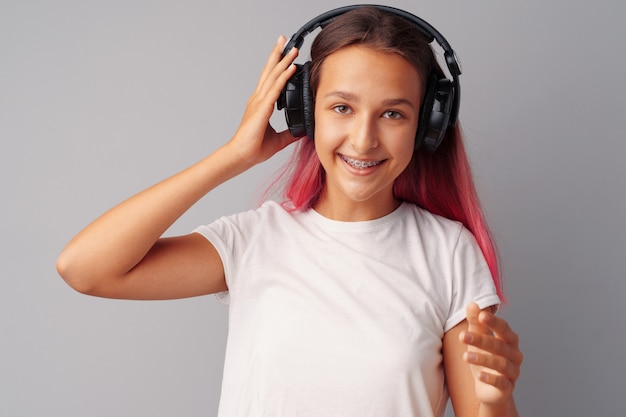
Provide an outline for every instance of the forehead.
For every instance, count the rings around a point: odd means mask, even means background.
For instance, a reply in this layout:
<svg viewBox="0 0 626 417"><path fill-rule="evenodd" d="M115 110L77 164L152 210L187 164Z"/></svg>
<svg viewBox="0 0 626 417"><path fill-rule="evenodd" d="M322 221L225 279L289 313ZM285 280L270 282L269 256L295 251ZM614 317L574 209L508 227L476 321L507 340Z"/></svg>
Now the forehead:
<svg viewBox="0 0 626 417"><path fill-rule="evenodd" d="M400 97L420 101L422 96L422 83L420 75L414 66L398 54L384 52L372 48L360 46L350 46L341 49L329 55L324 61L320 69L320 76L317 94L323 94L333 90L344 91L360 97L373 97L396 98Z"/></svg>

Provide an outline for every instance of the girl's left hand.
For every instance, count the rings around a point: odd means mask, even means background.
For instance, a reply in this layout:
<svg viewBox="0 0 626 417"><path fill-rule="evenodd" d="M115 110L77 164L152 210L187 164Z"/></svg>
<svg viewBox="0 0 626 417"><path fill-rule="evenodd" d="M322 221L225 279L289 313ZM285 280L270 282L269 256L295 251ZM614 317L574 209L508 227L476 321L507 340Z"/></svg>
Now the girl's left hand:
<svg viewBox="0 0 626 417"><path fill-rule="evenodd" d="M518 335L511 329L506 320L480 308L473 302L466 309L468 329L460 334L460 340L468 346L463 358L470 366L475 381L476 397L482 403L492 405L498 405L511 400L515 384L519 376L523 356L519 348L519 342Z"/></svg>

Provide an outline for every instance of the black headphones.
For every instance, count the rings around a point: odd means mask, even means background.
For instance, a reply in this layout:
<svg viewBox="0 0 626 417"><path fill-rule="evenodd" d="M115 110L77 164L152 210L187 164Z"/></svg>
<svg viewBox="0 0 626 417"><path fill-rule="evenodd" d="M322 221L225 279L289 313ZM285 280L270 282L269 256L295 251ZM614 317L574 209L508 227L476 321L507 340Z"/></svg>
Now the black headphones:
<svg viewBox="0 0 626 417"><path fill-rule="evenodd" d="M373 7L404 18L415 25L427 38L430 44L434 39L443 49L445 61L452 78L441 78L433 73L429 78L421 109L415 144L415 150L422 144L433 153L442 142L448 128L456 126L460 102L460 88L458 76L462 73L458 57L444 37L432 26L420 18L403 10L387 6L363 4L337 8L322 14L308 22L293 35L284 48L283 55L294 47L301 48L304 38L318 27L323 28L338 16L360 7ZM289 80L280 95L276 105L279 110L285 109L286 122L293 137L307 136L314 139L314 106L313 93L310 88L310 60L304 64L296 64L297 68L296 72Z"/></svg>

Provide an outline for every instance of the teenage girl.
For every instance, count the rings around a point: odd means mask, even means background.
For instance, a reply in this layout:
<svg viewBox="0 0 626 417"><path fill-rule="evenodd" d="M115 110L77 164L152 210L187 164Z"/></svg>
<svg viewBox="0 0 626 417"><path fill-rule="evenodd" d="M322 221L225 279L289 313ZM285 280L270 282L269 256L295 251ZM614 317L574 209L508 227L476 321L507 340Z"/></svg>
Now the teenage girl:
<svg viewBox="0 0 626 417"><path fill-rule="evenodd" d="M57 270L69 285L82 293L103 297L133 299L168 299L213 294L229 305L229 331L219 417L443 416L449 397L456 416L517 416L513 394L522 359L517 336L503 319L494 314L501 297L495 251L476 197L458 123L445 126L443 140L434 153L423 144L429 134L424 106L433 106L432 88L444 77L423 30L397 11L382 7L358 7L338 14L317 36L311 48L311 63L305 65L305 87L312 100L306 138L294 138L289 131L276 132L268 122L286 84L302 76L293 62L299 50L284 46L287 39L280 37L268 59L239 126L232 139L198 163L128 199L101 216L72 239L58 259ZM218 186L298 141L286 172L283 202L268 201L255 210L222 218L181 237L162 237L165 231L196 202Z"/></svg>

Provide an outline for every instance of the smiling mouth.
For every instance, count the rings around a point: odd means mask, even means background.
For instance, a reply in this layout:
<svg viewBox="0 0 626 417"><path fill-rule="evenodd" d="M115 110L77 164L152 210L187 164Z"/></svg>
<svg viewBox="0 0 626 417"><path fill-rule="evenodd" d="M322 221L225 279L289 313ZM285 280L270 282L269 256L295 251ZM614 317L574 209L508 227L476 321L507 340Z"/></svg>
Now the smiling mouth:
<svg viewBox="0 0 626 417"><path fill-rule="evenodd" d="M359 160L348 157L344 155L340 155L341 159L343 160L351 166L357 169L363 169L372 167L380 164L384 161L367 161Z"/></svg>

